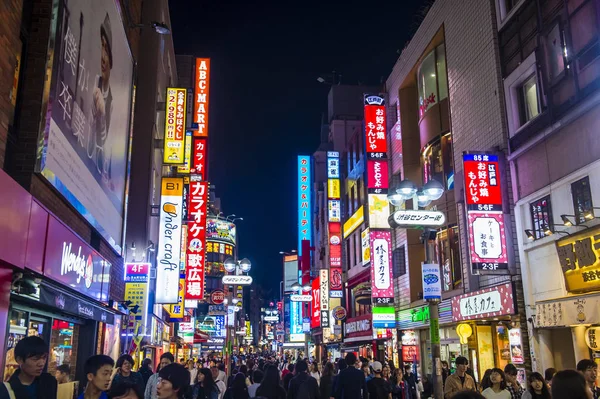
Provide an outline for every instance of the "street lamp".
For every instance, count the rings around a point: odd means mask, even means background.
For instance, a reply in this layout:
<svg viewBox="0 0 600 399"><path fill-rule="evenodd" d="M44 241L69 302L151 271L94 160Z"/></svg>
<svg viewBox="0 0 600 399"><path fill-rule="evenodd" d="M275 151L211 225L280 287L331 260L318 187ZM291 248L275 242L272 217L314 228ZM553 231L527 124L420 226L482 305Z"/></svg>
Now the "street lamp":
<svg viewBox="0 0 600 399"><path fill-rule="evenodd" d="M431 202L441 198L444 192L444 186L439 182L431 178L422 188L418 188L412 181L405 179L387 196L388 202L395 207L401 207L406 200L412 199L413 207L413 211L419 211L419 207L424 208L428 206ZM443 383L441 365L441 354L439 324L439 298L431 298L426 301L429 303L431 351L434 369L432 375L432 380L434 391L434 397L437 399L443 398ZM428 264L434 261L434 251L430 242L430 231L436 231L424 226L422 236L425 249L425 262L422 264Z"/></svg>

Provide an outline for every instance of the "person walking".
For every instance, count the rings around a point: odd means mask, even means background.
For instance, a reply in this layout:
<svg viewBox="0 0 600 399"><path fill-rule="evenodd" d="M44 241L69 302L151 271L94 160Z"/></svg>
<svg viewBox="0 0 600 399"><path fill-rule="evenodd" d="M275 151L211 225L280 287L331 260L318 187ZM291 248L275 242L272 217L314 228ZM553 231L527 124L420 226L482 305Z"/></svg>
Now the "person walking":
<svg viewBox="0 0 600 399"><path fill-rule="evenodd" d="M355 366L357 359L354 353L351 352L346 355L345 361L347 368L339 372L337 380L335 384L334 395L333 395L335 399L368 399L368 389L367 387L364 373Z"/></svg>
<svg viewBox="0 0 600 399"><path fill-rule="evenodd" d="M216 385L219 390L219 398L217 399L223 399L225 393L227 388L224 380L221 379L221 375L220 371L216 365L212 366L210 370Z"/></svg>
<svg viewBox="0 0 600 399"><path fill-rule="evenodd" d="M394 369L391 379L392 385L392 395L393 399L417 399L411 397L410 389L409 388L403 377L403 372L401 368Z"/></svg>
<svg viewBox="0 0 600 399"><path fill-rule="evenodd" d="M149 358L145 358L142 362L142 364L138 371L142 376L144 383L144 389L149 379L153 374L151 367L152 360Z"/></svg>
<svg viewBox="0 0 600 399"><path fill-rule="evenodd" d="M317 380L317 384L321 384L320 383L321 374L319 370L318 364L317 362L313 362L310 367L310 375Z"/></svg>
<svg viewBox="0 0 600 399"><path fill-rule="evenodd" d="M294 378L295 374L295 365L291 363L289 363L287 368L288 372L283 378L283 386L287 393L289 390L289 386L292 379Z"/></svg>
<svg viewBox="0 0 600 399"><path fill-rule="evenodd" d="M202 368L197 371L197 378L192 390L192 399L219 399L219 395L220 391L213 378L212 372L207 368Z"/></svg>
<svg viewBox="0 0 600 399"><path fill-rule="evenodd" d="M593 395L585 378L580 371L572 370L564 370L556 373L552 379L551 396L555 399L593 399Z"/></svg>
<svg viewBox="0 0 600 399"><path fill-rule="evenodd" d="M290 382L289 389L287 393L287 399L320 399L319 385L315 378L308 374L308 363L304 360L299 360L295 366L296 374Z"/></svg>
<svg viewBox="0 0 600 399"><path fill-rule="evenodd" d="M169 352L165 352L160 356L160 360L159 364L157 368L157 372L150 377L146 385L144 397L146 399L157 399L157 388L159 377L159 371L163 368L170 364L174 363L175 359L173 355Z"/></svg>
<svg viewBox="0 0 600 399"><path fill-rule="evenodd" d="M266 367L265 373L263 377L260 385L256 391L256 397L264 398L269 399L286 399L286 393L285 389L281 386L281 382L279 374L279 371L276 366L272 365Z"/></svg>
<svg viewBox="0 0 600 399"><path fill-rule="evenodd" d="M323 370L320 381L320 395L322 399L328 399L332 396L333 388L333 384L334 372L333 363L327 362L323 368Z"/></svg>
<svg viewBox="0 0 600 399"><path fill-rule="evenodd" d="M507 385L505 373L499 368L493 368L490 374L490 379L492 386L485 389L481 394L487 399L511 399L511 393L506 389Z"/></svg>
<svg viewBox="0 0 600 399"><path fill-rule="evenodd" d="M549 386L547 387L551 387L552 384L552 380L557 371L555 368L547 368L544 373L544 377L547 385Z"/></svg>
<svg viewBox="0 0 600 399"><path fill-rule="evenodd" d="M450 374L450 369L448 361L443 360L441 363L442 367L442 376L443 386L445 386L445 383L447 378Z"/></svg>
<svg viewBox="0 0 600 399"><path fill-rule="evenodd" d="M367 383L367 387L369 395L369 399L392 399L392 388L389 382L384 379L382 375L383 369L382 364L378 361L374 361L371 365L374 374L372 379Z"/></svg>
<svg viewBox="0 0 600 399"><path fill-rule="evenodd" d="M119 357L116 364L116 375L114 376L113 383L119 383L128 381L137 386L144 387L145 385L141 374L132 370L134 363L132 356L125 354Z"/></svg>
<svg viewBox="0 0 600 399"><path fill-rule="evenodd" d="M246 383L246 376L242 373L237 373L233 378L231 385L227 390L225 394L224 399L249 399L248 389Z"/></svg>
<svg viewBox="0 0 600 399"><path fill-rule="evenodd" d="M578 362L576 367L577 371L581 373L586 381L586 382L592 393L593 399L600 399L600 388L596 387L595 383L597 378L597 364L593 360L587 359L583 359Z"/></svg>
<svg viewBox="0 0 600 399"><path fill-rule="evenodd" d="M21 339L14 348L14 357L19 367L5 384L0 384L0 399L56 399L58 385L57 381L51 374L43 372L48 358L48 348L45 342L42 338L35 336L31 336Z"/></svg>
<svg viewBox="0 0 600 399"><path fill-rule="evenodd" d="M111 387L111 380L113 385L119 385L114 382L115 372L113 359L105 355L94 355L87 359L84 365L84 371L87 383L82 394L80 395L78 399L108 399L107 392Z"/></svg>
<svg viewBox="0 0 600 399"><path fill-rule="evenodd" d="M184 365L172 363L166 366L159 371L159 381L157 387L157 399L184 399L188 393L190 386L190 374Z"/></svg>
<svg viewBox="0 0 600 399"><path fill-rule="evenodd" d="M506 387L510 394L512 399L521 399L522 396L525 390L523 388L519 383L517 379L518 372L516 366L510 363L505 366L504 371L505 375Z"/></svg>
<svg viewBox="0 0 600 399"><path fill-rule="evenodd" d="M418 379L417 375L413 372L413 368L412 364L406 364L405 366L404 379L408 385L411 393L411 397L415 398L415 399L419 398Z"/></svg>
<svg viewBox="0 0 600 399"><path fill-rule="evenodd" d="M56 371L55 373L55 377L58 383L58 384L62 384L70 382L70 366L67 364L63 364L59 366L58 366Z"/></svg>
<svg viewBox="0 0 600 399"><path fill-rule="evenodd" d="M476 387L474 379L469 375L466 372L468 365L468 359L462 356L458 356L455 361L456 367L456 372L447 377L446 383L444 389L444 399L452 399L458 392L465 391L476 391Z"/></svg>
<svg viewBox="0 0 600 399"><path fill-rule="evenodd" d="M548 386L545 381L544 377L538 372L532 372L528 378L528 389L522 394L522 399L551 399L550 391Z"/></svg>
<svg viewBox="0 0 600 399"><path fill-rule="evenodd" d="M252 383L248 388L248 390L250 398L255 398L256 396L256 392L259 386L260 386L264 376L264 373L259 369L257 369L252 372L252 377L251 379Z"/></svg>

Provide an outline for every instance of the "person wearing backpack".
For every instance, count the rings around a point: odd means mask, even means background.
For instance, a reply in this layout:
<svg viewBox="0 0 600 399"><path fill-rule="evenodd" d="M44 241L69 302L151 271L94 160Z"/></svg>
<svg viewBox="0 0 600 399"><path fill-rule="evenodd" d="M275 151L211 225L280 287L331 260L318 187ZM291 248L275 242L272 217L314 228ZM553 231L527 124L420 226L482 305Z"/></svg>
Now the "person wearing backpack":
<svg viewBox="0 0 600 399"><path fill-rule="evenodd" d="M319 387L316 379L308 374L308 364L303 360L299 360L295 367L296 375L290 382L289 389L287 395L287 399L321 399L320 396Z"/></svg>
<svg viewBox="0 0 600 399"><path fill-rule="evenodd" d="M19 367L7 382L0 386L0 399L56 399L58 383L56 379L51 374L43 372L45 366L48 358L48 348L45 342L42 338L35 336L30 336L22 339L18 342L14 349L14 357Z"/></svg>

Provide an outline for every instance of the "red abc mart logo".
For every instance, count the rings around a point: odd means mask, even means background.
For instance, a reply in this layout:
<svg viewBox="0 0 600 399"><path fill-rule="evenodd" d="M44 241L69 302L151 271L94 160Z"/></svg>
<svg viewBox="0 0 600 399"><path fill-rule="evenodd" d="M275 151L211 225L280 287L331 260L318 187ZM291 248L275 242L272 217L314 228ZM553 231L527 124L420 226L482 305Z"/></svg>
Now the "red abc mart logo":
<svg viewBox="0 0 600 399"><path fill-rule="evenodd" d="M211 302L215 305L219 305L224 303L225 296L224 291L220 290L216 290L211 293Z"/></svg>

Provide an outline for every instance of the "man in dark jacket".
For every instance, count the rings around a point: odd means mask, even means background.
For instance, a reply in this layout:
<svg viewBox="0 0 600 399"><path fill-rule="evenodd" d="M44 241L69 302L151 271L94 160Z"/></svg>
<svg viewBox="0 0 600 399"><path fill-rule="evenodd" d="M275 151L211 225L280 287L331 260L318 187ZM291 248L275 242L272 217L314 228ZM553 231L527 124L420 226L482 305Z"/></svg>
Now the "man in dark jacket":
<svg viewBox="0 0 600 399"><path fill-rule="evenodd" d="M419 397L417 395L417 386L419 381L417 376L413 371L412 364L405 364L405 367L404 380L408 385L411 395L411 397L415 398Z"/></svg>
<svg viewBox="0 0 600 399"><path fill-rule="evenodd" d="M357 359L355 353L348 353L345 358L348 367L339 373L336 382L333 395L335 399L369 399L368 391L365 379L364 373L355 366Z"/></svg>
<svg viewBox="0 0 600 399"><path fill-rule="evenodd" d="M34 336L29 336L19 341L14 349L14 357L19 366L8 382L15 398L20 399L57 399L57 381L51 374L43 372L48 356L48 347L42 338ZM11 395L5 385L0 385L0 399L10 399Z"/></svg>
<svg viewBox="0 0 600 399"><path fill-rule="evenodd" d="M305 360L299 360L295 367L295 377L291 379L287 395L287 399L320 399L320 395L319 386L316 379L308 374L308 365Z"/></svg>

